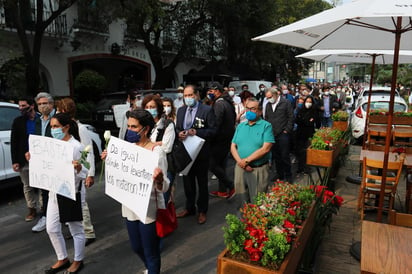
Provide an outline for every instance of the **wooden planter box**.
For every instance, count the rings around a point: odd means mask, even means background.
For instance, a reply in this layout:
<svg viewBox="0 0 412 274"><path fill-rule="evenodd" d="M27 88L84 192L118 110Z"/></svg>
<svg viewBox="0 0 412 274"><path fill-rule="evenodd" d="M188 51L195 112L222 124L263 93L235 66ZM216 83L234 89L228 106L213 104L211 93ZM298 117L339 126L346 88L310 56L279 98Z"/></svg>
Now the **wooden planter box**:
<svg viewBox="0 0 412 274"><path fill-rule="evenodd" d="M396 125L412 125L412 117L396 116L394 116L393 119L393 124ZM388 118L388 116L384 115L370 115L369 118L369 122L375 124L387 124Z"/></svg>
<svg viewBox="0 0 412 274"><path fill-rule="evenodd" d="M348 122L346 121L333 121L333 126L331 127L339 130L342 131L346 131L348 127Z"/></svg>
<svg viewBox="0 0 412 274"><path fill-rule="evenodd" d="M279 269L280 270L270 270L261 266L254 265L244 262L242 262L226 257L227 249L223 250L218 256L217 263L218 263L217 270L217 274L277 274L279 273L294 274L298 268L300 261L306 245L313 231L315 222L315 203L313 203L306 219L303 224L302 228L298 232L297 237L292 245L291 249L285 258Z"/></svg>
<svg viewBox="0 0 412 274"><path fill-rule="evenodd" d="M309 165L325 167L332 167L334 161L339 154L339 148L338 148L334 150L316 150L309 148L308 147L307 152L306 163Z"/></svg>

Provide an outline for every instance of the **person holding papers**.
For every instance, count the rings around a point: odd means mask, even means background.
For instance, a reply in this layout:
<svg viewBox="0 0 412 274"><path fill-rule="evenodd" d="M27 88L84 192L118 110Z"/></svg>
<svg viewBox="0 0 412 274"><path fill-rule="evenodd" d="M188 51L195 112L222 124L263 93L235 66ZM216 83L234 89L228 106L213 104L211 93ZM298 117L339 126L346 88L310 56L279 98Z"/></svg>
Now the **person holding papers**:
<svg viewBox="0 0 412 274"><path fill-rule="evenodd" d="M78 273L84 267L83 263L85 246L85 235L82 223L81 207L79 210L78 216L74 216L73 212L67 211L63 208L59 195L52 191L49 191L49 196L47 208L46 230L57 256L57 262L44 272L47 274L53 274L67 268L66 273ZM84 187L82 187L82 182L86 177L89 170L77 161L81 158L81 153L84 148L79 141L78 129L76 123L68 114L62 113L58 113L51 118L50 122L51 134L54 138L69 142L73 145L73 162L75 178L75 187L76 191L80 191L80 201L77 201L81 206L81 201L84 200ZM74 259L73 264L69 261L64 237L62 231L61 222L68 224L72 236L74 240ZM65 204L69 203L75 205L76 201L67 198ZM28 161L30 158L30 151L25 155ZM69 219L71 221L65 221Z"/></svg>
<svg viewBox="0 0 412 274"><path fill-rule="evenodd" d="M194 161L187 175L183 176L184 190L186 198L186 209L176 215L181 218L196 214L196 205L198 214L197 218L198 224L204 224L206 221L206 215L208 208L209 201L208 184L209 154L210 148L209 141L216 133L216 124L214 112L212 108L199 102L199 95L194 86L189 85L184 88L184 99L185 105L179 108L177 113L176 128L180 140L183 141L195 135L205 140L205 141L198 155ZM196 202L196 179L197 181L198 193L197 204Z"/></svg>
<svg viewBox="0 0 412 274"><path fill-rule="evenodd" d="M167 177L167 161L165 152L162 147L150 141L150 136L155 124L152 114L145 110L141 109L137 109L126 113L128 119L125 140L129 142L158 154L159 158L158 166L153 172L153 186L149 203L147 215L145 220L141 220L137 215L124 205L122 205L122 216L126 218L126 222L130 243L133 250L141 259L144 263L149 274L160 273L161 263L159 239L156 230L156 216L157 208L165 208L163 193L167 191L169 187L169 181ZM104 150L101 156L103 160L107 158L107 150Z"/></svg>

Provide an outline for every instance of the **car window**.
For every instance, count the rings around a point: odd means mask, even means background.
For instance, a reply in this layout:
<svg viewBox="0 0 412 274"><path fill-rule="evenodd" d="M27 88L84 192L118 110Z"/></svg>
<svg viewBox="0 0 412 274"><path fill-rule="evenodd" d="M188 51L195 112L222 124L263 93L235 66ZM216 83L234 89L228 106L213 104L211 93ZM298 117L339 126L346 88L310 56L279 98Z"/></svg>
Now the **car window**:
<svg viewBox="0 0 412 274"><path fill-rule="evenodd" d="M21 115L21 114L18 108L5 106L1 106L0 109L0 130L11 130L12 124L15 118Z"/></svg>
<svg viewBox="0 0 412 274"><path fill-rule="evenodd" d="M371 102L370 109L371 111L376 110L388 111L389 109L389 102L384 102L378 101L376 102ZM404 104L398 103L395 102L394 107L394 112L404 112L406 111L406 107ZM366 111L367 109L367 103L366 103L362 105L363 110Z"/></svg>

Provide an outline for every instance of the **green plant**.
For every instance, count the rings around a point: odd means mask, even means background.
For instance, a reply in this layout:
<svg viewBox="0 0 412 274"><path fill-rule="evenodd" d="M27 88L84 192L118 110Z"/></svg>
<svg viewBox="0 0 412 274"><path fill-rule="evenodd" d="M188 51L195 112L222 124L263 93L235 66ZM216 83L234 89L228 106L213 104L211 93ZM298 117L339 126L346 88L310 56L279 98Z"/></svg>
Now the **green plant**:
<svg viewBox="0 0 412 274"><path fill-rule="evenodd" d="M337 146L342 140L343 132L337 129L330 128L324 127L326 128L321 128L315 132L315 133L311 139L311 143L310 147L311 149L320 150L334 150Z"/></svg>
<svg viewBox="0 0 412 274"><path fill-rule="evenodd" d="M347 111L339 110L341 111L338 111L332 114L332 120L335 121L348 121L349 117L349 115Z"/></svg>
<svg viewBox="0 0 412 274"><path fill-rule="evenodd" d="M229 213L226 217L227 226L223 227L226 246L230 255L239 260L264 266L273 269L278 269L292 245L298 231L301 227L306 217L311 204L315 199L315 193L313 189L308 186L280 182L276 182L268 193L259 193L254 204L245 204L241 210L241 218Z"/></svg>
<svg viewBox="0 0 412 274"><path fill-rule="evenodd" d="M394 112L393 115L395 117L412 117L412 111L408 111L410 112ZM371 117L372 116L379 115L383 115L387 116L389 113L387 111L383 110L374 110L370 112Z"/></svg>

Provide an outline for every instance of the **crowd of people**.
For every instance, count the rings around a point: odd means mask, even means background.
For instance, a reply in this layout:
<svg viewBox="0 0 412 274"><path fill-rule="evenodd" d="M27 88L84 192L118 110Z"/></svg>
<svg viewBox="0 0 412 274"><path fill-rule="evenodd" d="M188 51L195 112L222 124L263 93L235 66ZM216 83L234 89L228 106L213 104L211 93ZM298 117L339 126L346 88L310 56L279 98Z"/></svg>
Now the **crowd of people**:
<svg viewBox="0 0 412 274"><path fill-rule="evenodd" d="M242 91L237 95L234 87L225 87L215 82L209 86L205 97L201 98L198 90L193 84L178 88L179 94L175 100L157 95L147 95L143 98L137 98L137 93L129 92L127 102L130 106L123 117L118 137L159 155L158 167L153 173L153 185L146 219L142 220L126 206L122 206L122 215L125 219L131 247L144 263L148 273L159 273L161 266L161 240L156 233L156 208L165 208L167 202L173 198L175 176L182 175L185 200L184 209L176 214L179 219L195 215L198 225L206 223L210 197L229 199L236 198L240 203L253 202L258 192L265 191L269 183L276 180L293 182L292 163L297 162L297 176L311 171L306 165L305 151L316 128L332 126L331 115L338 110L350 110L352 104L360 90L360 86L337 84L316 84L284 85L267 87L261 84L257 94L253 94L246 85L242 87ZM64 269L69 273L78 273L84 266L83 262L85 247L96 239L86 199L86 189L93 185L95 169L93 150L88 155L87 161L92 165L87 168L79 162L80 152L92 142L84 127L76 118L76 105L72 98L65 98L55 101L49 93L41 92L33 99L24 97L18 101L21 116L15 119L12 127L11 146L13 169L20 174L28 210L26 221L34 221L39 214L39 222L32 228L35 233L46 229L58 260L44 273L56 273ZM73 171L75 175L76 188L81 198L82 216L62 222L62 215L67 213L58 210L59 204L56 193L44 190L39 191L30 186L28 162L30 158L28 139L30 134L52 137L72 143L75 148L73 158ZM173 149L173 144L196 135L205 141L187 174L179 174L167 156ZM64 239L70 237L74 240L75 253L73 262L69 262ZM215 175L218 181L217 191L209 191L209 171ZM236 163L233 176L227 176L226 163L230 156ZM71 235L67 237L62 234L62 224L68 225ZM108 151L103 151L101 158L105 159ZM271 177L271 170L275 176Z"/></svg>

